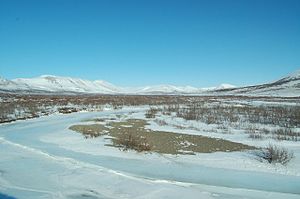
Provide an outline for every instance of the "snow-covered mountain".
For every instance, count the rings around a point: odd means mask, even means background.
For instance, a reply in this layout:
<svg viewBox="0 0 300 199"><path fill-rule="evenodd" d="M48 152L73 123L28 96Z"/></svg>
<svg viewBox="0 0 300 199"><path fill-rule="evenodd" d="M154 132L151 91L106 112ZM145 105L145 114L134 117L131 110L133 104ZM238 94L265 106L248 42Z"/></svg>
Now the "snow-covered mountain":
<svg viewBox="0 0 300 199"><path fill-rule="evenodd" d="M34 78L20 78L12 80L10 80L18 85L27 85L30 90L34 90L54 92L65 92L86 93L98 93L109 94L117 92L115 87L112 85L103 81L92 81L84 80L77 78L63 77L48 75L42 75L42 76Z"/></svg>
<svg viewBox="0 0 300 199"><path fill-rule="evenodd" d="M197 88L189 86L158 85L153 86L139 87L135 88L135 87L128 88L122 87L118 87L108 82L101 80L92 81L76 78L55 76L51 75L43 75L38 77L32 78L19 78L11 80L7 80L2 78L0 80L0 90L7 92L18 92L22 91L28 93L45 93L43 92L52 93L69 93L104 94L158 94L199 94L205 91L207 91L227 88L231 88L234 86L227 84L223 84L217 87L203 88Z"/></svg>
<svg viewBox="0 0 300 199"><path fill-rule="evenodd" d="M228 84L222 84L216 87L203 88L199 88L188 86L158 85L132 88L119 87L107 82L100 80L92 81L76 78L55 76L51 75L44 75L33 78L20 78L11 80L7 80L0 77L0 92L26 93L51 94L55 93L56 94L127 94L150 95L161 95L165 94L169 95L173 94L177 95L245 95L268 96L300 96L300 70L275 82L258 85L242 87L238 87Z"/></svg>
<svg viewBox="0 0 300 199"><path fill-rule="evenodd" d="M28 85L24 84L20 84L14 81L5 79L1 77L0 78L0 90L11 91L27 90L31 88Z"/></svg>

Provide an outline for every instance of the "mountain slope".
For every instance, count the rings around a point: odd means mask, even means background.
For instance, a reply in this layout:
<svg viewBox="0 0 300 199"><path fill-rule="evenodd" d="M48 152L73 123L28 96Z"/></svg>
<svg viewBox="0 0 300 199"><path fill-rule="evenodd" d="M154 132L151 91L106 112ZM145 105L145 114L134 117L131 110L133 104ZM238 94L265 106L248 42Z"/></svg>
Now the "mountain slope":
<svg viewBox="0 0 300 199"><path fill-rule="evenodd" d="M288 96L286 97L300 96L300 70L299 70L294 73L276 81L269 83L262 84L258 85L250 86L235 88L223 89L211 92L211 93L218 94L239 95L248 95L269 96Z"/></svg>

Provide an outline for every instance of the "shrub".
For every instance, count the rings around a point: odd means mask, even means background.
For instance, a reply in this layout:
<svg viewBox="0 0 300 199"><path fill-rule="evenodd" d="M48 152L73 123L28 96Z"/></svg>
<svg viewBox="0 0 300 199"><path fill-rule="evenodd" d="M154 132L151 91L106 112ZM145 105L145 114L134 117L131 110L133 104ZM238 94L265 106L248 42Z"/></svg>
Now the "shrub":
<svg viewBox="0 0 300 199"><path fill-rule="evenodd" d="M274 145L270 144L264 149L262 149L258 152L256 154L260 159L261 160L265 160L269 163L279 163L285 165L293 158L294 158L294 156L293 152L288 151L288 149Z"/></svg>
<svg viewBox="0 0 300 199"><path fill-rule="evenodd" d="M151 107L150 109L146 111L145 116L147 118L155 118L156 115L159 110L155 108Z"/></svg>
<svg viewBox="0 0 300 199"><path fill-rule="evenodd" d="M208 101L191 102L187 102L181 106L173 107L173 105L168 106L164 106L163 112L170 112L171 109L173 113L176 112L177 116L183 118L187 120L194 120L201 121L208 124L220 124L225 121L229 124L233 124L239 122L240 124L246 122L246 123L255 124L260 123L260 124L280 126L286 128L291 128L300 127L300 121L299 123L300 113L300 106L291 106L287 105L279 106L270 105L260 106L245 105L241 106L237 106L233 104L219 104L212 100L206 100Z"/></svg>

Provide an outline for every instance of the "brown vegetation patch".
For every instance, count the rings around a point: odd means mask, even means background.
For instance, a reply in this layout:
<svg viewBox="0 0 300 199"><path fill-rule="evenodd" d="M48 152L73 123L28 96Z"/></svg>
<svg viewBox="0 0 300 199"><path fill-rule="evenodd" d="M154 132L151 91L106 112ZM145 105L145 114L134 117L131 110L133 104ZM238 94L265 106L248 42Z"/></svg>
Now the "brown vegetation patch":
<svg viewBox="0 0 300 199"><path fill-rule="evenodd" d="M155 131L144 128L147 123L145 120L136 119L132 119L122 122L109 122L110 128L105 128L103 125L99 130L99 126L96 126L97 131L103 130L102 128L108 132L104 134L99 133L93 135L99 136L107 134L111 136L112 144L108 146L118 147L123 150L133 149L139 152L144 151L149 151L161 153L166 154L184 154L207 153L222 151L225 152L246 150L255 149L255 147L250 146L221 139L212 138L198 135L192 135L169 132L161 131ZM82 125L85 127L80 129L73 126L69 129L80 132L84 134L88 133L95 131L95 123L94 125Z"/></svg>

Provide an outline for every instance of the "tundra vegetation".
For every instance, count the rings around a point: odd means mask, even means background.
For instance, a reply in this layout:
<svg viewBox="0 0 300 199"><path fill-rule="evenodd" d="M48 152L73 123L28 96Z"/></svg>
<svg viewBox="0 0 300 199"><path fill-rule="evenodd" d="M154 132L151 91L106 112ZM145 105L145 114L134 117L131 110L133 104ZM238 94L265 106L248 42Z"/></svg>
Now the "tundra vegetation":
<svg viewBox="0 0 300 199"><path fill-rule="evenodd" d="M194 130L206 132L219 132L230 134L236 131L245 133L248 139L258 140L271 139L281 141L285 141L296 142L300 140L300 97L294 97L285 98L281 97L257 97L235 96L164 96L122 95L118 96L106 95L32 95L0 94L0 123L12 122L13 121L34 118L55 113L68 114L81 111L101 111L107 108L112 109L121 109L124 107L133 107L137 106L150 107L145 113L145 121L122 121L134 126L132 127L125 127L116 121L109 121L110 129L96 122L102 122L94 120L97 124L87 126L81 125L74 125L70 129L80 132L87 138L109 135L113 146L118 147L123 150L149 151L154 152L176 154L182 154L200 152L231 151L251 149L251 147L237 143L233 143L228 141L196 135L178 134L170 132L160 131L156 132L145 128L147 121L152 121L156 123L160 126L172 126L182 130ZM270 163L275 161L276 157L266 153L275 154L279 151L286 159L278 161L285 164L293 157L289 151L268 146L260 152L260 157L272 157ZM201 125L188 126L176 122L175 118L184 120L186 123L193 122L197 124L204 124L208 128L202 128ZM173 124L169 124L165 118L174 119ZM208 142L211 147L205 147ZM103 121L108 121L105 119L100 119Z"/></svg>

